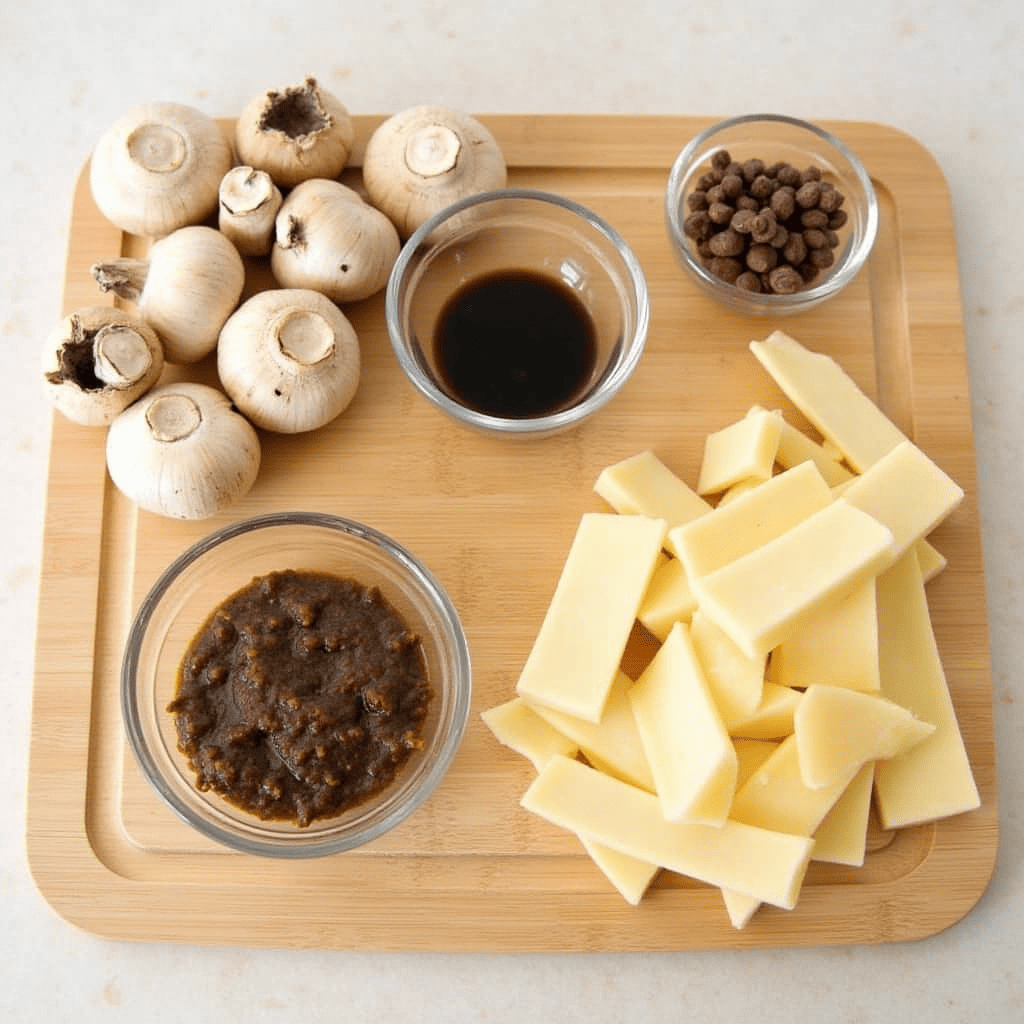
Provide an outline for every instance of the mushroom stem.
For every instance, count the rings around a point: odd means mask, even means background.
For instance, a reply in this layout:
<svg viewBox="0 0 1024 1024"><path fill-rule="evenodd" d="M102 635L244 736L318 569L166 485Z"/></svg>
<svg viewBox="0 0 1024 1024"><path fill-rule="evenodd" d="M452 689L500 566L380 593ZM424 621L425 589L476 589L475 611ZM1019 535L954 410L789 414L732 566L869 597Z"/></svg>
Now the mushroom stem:
<svg viewBox="0 0 1024 1024"><path fill-rule="evenodd" d="M423 177L432 177L449 173L456 165L462 145L459 136L450 128L441 124L428 124L417 130L407 140L404 155L406 165L410 171Z"/></svg>
<svg viewBox="0 0 1024 1024"><path fill-rule="evenodd" d="M170 391L155 398L146 411L145 418L150 431L155 440L168 443L172 443L183 440L199 429L203 419L202 413L197 403L187 395Z"/></svg>
<svg viewBox="0 0 1024 1024"><path fill-rule="evenodd" d="M267 172L241 165L231 169L222 180L219 191L219 205L218 226L243 255L264 256L270 252L273 241L275 219L283 200L281 193Z"/></svg>
<svg viewBox="0 0 1024 1024"><path fill-rule="evenodd" d="M120 389L130 387L147 375L153 364L153 354L150 346L138 331L127 325L114 324L103 327L97 332L94 343L95 372L98 379L113 388Z"/></svg>
<svg viewBox="0 0 1024 1024"><path fill-rule="evenodd" d="M138 125L129 135L126 141L126 149L132 161L145 171L152 173L164 174L174 172L183 165L188 154L188 146L183 134L171 125L157 122L147 121Z"/></svg>
<svg viewBox="0 0 1024 1024"><path fill-rule="evenodd" d="M330 358L335 350L334 328L316 311L293 308L287 310L271 328L272 334L276 341L280 352L284 357L305 366L311 366Z"/></svg>
<svg viewBox="0 0 1024 1024"><path fill-rule="evenodd" d="M120 298L134 302L138 300L144 289L150 265L148 261L127 257L121 257L106 262L93 265L91 272L99 287L104 293L112 291Z"/></svg>

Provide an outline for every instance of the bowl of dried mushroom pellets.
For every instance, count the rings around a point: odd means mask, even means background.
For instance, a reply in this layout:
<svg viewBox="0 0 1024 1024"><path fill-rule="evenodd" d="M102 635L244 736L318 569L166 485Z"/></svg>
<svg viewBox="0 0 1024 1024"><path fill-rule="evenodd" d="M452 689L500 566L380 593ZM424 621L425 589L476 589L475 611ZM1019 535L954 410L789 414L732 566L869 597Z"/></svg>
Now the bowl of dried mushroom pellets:
<svg viewBox="0 0 1024 1024"><path fill-rule="evenodd" d="M674 161L666 188L665 209L668 233L680 263L707 294L738 312L759 315L795 314L814 307L841 291L859 273L874 243L878 227L878 203L869 175L857 156L842 141L816 125L785 115L760 114L737 117L716 123L692 138Z"/></svg>

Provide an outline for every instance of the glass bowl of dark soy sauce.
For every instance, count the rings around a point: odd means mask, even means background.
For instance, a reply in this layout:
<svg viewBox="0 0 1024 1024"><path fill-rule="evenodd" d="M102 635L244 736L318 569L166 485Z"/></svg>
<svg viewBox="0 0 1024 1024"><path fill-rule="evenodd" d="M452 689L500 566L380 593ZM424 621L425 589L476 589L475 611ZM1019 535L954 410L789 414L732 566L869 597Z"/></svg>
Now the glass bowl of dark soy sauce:
<svg viewBox="0 0 1024 1024"><path fill-rule="evenodd" d="M615 229L591 210L561 195L536 190L508 188L478 194L458 201L425 222L405 243L390 277L385 298L388 333L398 361L409 380L436 407L467 426L513 438L536 438L575 427L607 404L629 379L643 352L649 324L649 301L645 277L635 255Z"/></svg>

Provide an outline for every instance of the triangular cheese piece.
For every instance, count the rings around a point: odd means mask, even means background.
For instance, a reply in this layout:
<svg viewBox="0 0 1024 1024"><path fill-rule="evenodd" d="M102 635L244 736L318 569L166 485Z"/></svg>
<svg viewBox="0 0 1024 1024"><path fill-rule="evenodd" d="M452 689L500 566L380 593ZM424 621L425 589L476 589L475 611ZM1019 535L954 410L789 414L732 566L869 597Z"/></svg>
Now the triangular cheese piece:
<svg viewBox="0 0 1024 1024"><path fill-rule="evenodd" d="M811 788L820 788L848 778L866 762L894 757L909 750L934 732L935 726L918 719L908 709L877 695L861 693L843 688L816 684L808 688L794 714L794 727L801 774L806 785Z"/></svg>

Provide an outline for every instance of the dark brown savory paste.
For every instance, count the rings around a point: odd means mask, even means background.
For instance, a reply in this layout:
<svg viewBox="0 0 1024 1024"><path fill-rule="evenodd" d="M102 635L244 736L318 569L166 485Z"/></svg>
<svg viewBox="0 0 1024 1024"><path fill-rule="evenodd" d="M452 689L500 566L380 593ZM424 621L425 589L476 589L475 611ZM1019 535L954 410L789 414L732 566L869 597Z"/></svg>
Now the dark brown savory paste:
<svg viewBox="0 0 1024 1024"><path fill-rule="evenodd" d="M192 642L179 668L176 696L167 708L175 717L180 750L187 756L200 790L212 790L236 806L263 819L291 821L300 826L344 812L387 787L422 740L431 693L421 643L379 591L349 579L315 572L287 570L258 577L216 608Z"/></svg>

